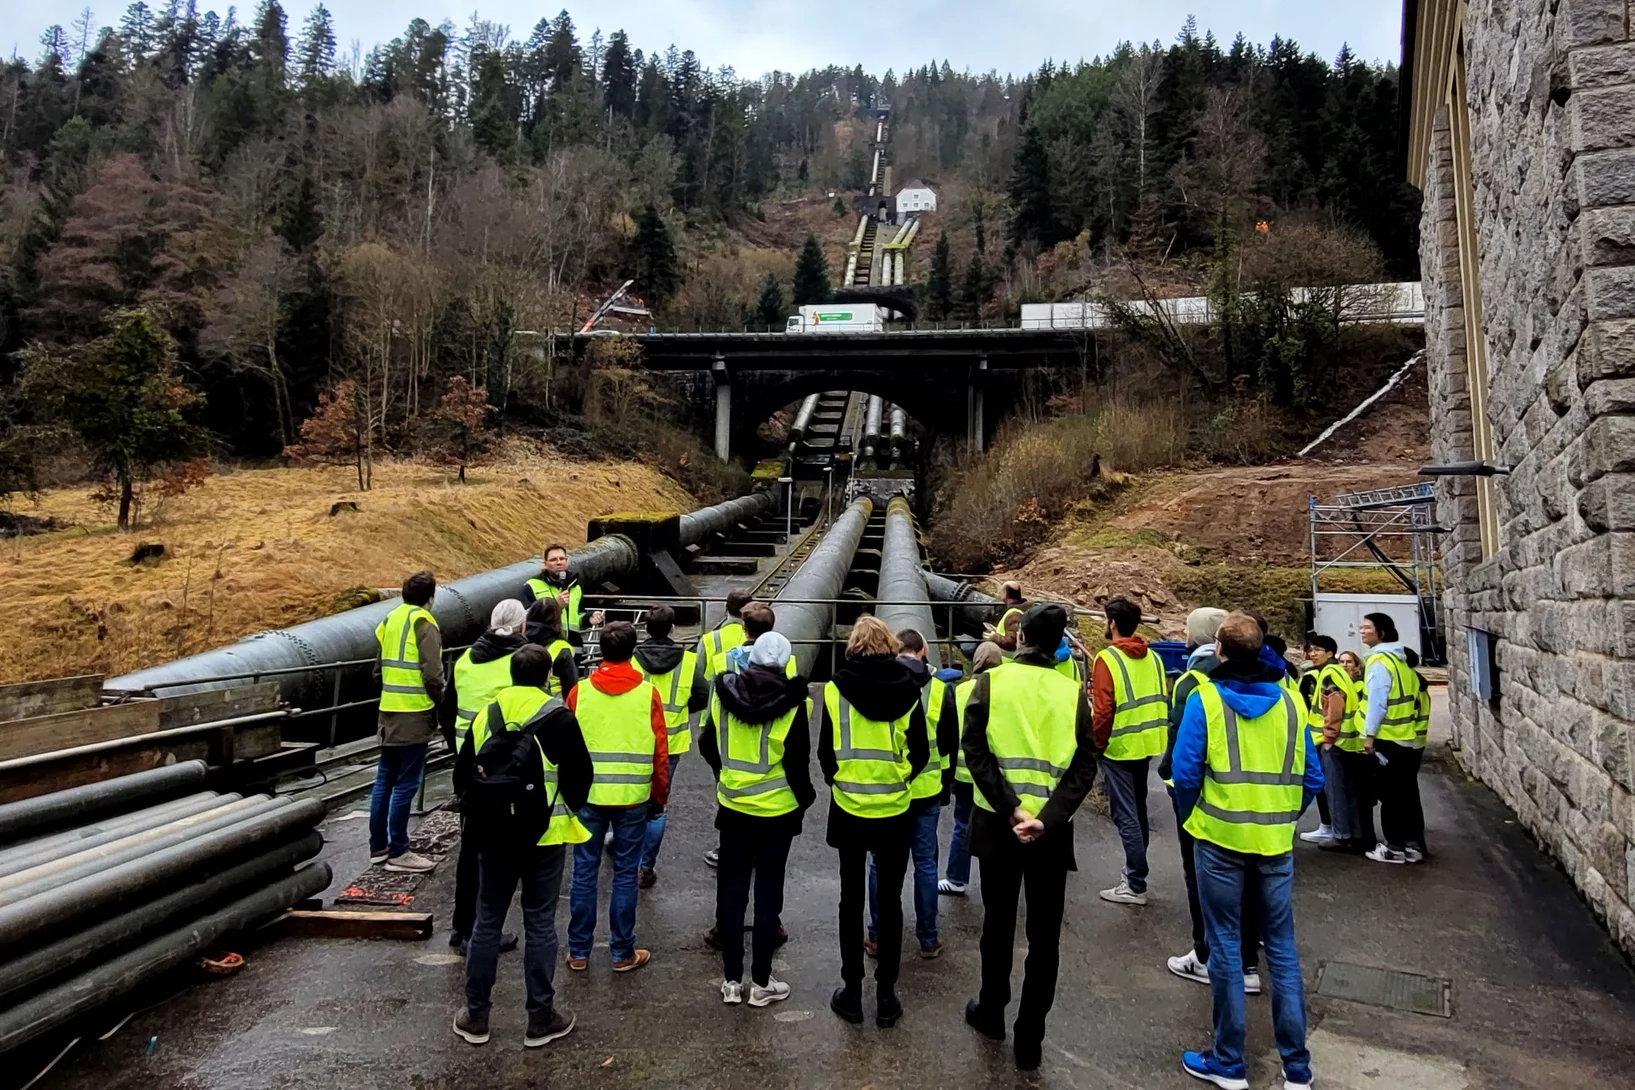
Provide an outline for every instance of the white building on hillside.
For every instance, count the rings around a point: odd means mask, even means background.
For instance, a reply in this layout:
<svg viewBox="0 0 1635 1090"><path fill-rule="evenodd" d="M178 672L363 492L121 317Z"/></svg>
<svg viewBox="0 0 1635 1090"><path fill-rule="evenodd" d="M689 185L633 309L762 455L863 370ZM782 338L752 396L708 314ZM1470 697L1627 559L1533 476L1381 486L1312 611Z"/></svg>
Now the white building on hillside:
<svg viewBox="0 0 1635 1090"><path fill-rule="evenodd" d="M896 194L896 211L899 216L914 213L932 212L936 210L937 200L935 192L924 182L916 179L908 181Z"/></svg>

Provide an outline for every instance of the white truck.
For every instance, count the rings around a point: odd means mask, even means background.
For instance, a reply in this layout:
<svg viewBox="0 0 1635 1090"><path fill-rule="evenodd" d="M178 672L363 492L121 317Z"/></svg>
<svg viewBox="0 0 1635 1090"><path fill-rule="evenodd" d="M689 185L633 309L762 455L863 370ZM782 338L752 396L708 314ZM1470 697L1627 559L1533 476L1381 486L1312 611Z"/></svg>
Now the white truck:
<svg viewBox="0 0 1635 1090"><path fill-rule="evenodd" d="M786 334L830 334L884 332L888 309L874 304L824 304L802 306L799 313L787 318Z"/></svg>

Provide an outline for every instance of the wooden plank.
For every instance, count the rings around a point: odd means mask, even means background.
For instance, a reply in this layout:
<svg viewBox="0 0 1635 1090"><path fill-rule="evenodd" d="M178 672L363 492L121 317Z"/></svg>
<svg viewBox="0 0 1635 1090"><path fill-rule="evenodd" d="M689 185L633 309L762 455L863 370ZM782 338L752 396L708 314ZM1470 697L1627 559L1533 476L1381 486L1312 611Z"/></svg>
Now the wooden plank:
<svg viewBox="0 0 1635 1090"><path fill-rule="evenodd" d="M252 685L241 685L228 688L161 698L159 716L160 730L245 716L276 710L279 706L279 684L276 680Z"/></svg>
<svg viewBox="0 0 1635 1090"><path fill-rule="evenodd" d="M0 772L0 804L7 803L138 772L174 762L209 758L209 741L202 735L196 738L183 738L170 745L156 743L100 753L80 755L53 762Z"/></svg>
<svg viewBox="0 0 1635 1090"><path fill-rule="evenodd" d="M282 924L294 934L310 937L333 938L378 938L408 940L422 940L432 937L434 920L431 913L375 911L319 910L314 911L294 910L281 917Z"/></svg>
<svg viewBox="0 0 1635 1090"><path fill-rule="evenodd" d="M0 686L0 722L96 707L104 676L95 674L5 685Z"/></svg>
<svg viewBox="0 0 1635 1090"><path fill-rule="evenodd" d="M0 724L0 761L152 732L159 729L159 704L155 701L141 701L41 716Z"/></svg>

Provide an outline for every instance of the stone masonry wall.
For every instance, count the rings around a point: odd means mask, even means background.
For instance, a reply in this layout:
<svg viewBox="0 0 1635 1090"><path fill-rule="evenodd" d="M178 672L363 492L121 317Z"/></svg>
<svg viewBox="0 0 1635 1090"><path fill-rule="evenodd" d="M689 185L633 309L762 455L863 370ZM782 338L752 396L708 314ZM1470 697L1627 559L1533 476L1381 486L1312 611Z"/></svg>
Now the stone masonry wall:
<svg viewBox="0 0 1635 1090"><path fill-rule="evenodd" d="M1498 462L1515 468L1498 479L1499 553L1482 561L1473 479L1444 479L1438 486L1439 522L1453 529L1444 542L1455 746L1464 765L1499 793L1536 837L1555 854L1626 952L1635 957L1635 35L1635 0L1473 0L1467 11L1466 43L1475 203L1489 377L1488 413ZM1449 123L1445 110L1432 139L1422 235L1435 456L1439 462L1473 458ZM1490 704L1470 691L1467 630L1472 625L1498 637L1499 697Z"/></svg>

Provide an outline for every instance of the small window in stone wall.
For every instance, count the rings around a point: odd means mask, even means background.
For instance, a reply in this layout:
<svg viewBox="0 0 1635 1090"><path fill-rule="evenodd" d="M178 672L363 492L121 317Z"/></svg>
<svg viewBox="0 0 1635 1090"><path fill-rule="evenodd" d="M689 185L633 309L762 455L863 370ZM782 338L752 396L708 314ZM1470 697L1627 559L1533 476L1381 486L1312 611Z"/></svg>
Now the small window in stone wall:
<svg viewBox="0 0 1635 1090"><path fill-rule="evenodd" d="M1470 681L1472 690L1477 697L1492 704L1497 704L1500 692L1499 679L1499 667L1496 654L1498 641L1491 633L1472 627L1467 629L1470 670Z"/></svg>

